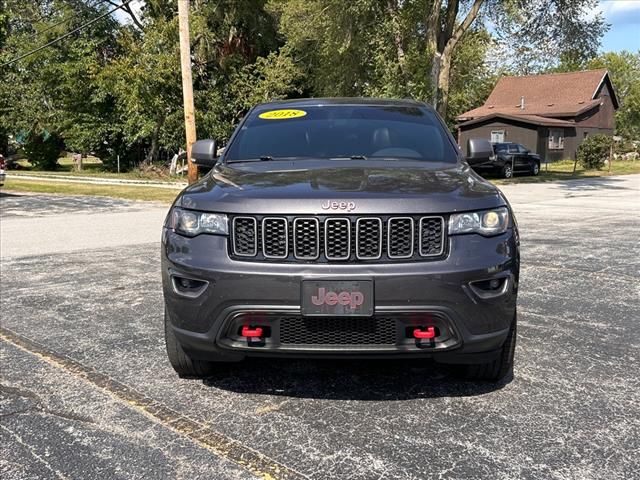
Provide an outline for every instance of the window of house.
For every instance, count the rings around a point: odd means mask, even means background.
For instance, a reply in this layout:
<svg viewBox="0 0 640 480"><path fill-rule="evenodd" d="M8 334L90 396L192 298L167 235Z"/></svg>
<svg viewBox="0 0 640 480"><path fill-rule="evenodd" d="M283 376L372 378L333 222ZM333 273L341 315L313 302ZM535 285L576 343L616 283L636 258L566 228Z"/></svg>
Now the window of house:
<svg viewBox="0 0 640 480"><path fill-rule="evenodd" d="M500 143L504 142L505 135L505 131L503 130L494 130L492 131L491 132L491 142L494 143Z"/></svg>
<svg viewBox="0 0 640 480"><path fill-rule="evenodd" d="M564 148L564 129L549 129L549 149L554 149L556 150Z"/></svg>

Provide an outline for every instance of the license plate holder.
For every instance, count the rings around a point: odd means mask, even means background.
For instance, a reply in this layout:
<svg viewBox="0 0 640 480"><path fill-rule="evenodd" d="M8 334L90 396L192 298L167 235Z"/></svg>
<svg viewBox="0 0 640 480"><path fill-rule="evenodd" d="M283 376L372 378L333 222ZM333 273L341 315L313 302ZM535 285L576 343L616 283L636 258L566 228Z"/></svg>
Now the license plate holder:
<svg viewBox="0 0 640 480"><path fill-rule="evenodd" d="M374 289L372 280L303 280L301 284L301 312L303 316L372 316L374 312Z"/></svg>

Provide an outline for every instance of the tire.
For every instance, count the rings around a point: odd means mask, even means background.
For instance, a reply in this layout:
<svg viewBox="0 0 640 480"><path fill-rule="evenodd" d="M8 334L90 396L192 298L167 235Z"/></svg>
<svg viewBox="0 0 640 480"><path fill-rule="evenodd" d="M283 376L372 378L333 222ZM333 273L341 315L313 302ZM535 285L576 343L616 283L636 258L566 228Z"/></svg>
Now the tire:
<svg viewBox="0 0 640 480"><path fill-rule="evenodd" d="M165 337L166 349L169 361L171 365L180 378L202 378L211 375L214 370L214 363L193 359L189 357L178 342L173 332L171 323L168 314L165 309L164 317Z"/></svg>
<svg viewBox="0 0 640 480"><path fill-rule="evenodd" d="M514 357L517 333L517 318L514 317L513 323L499 355L496 359L489 363L473 365L464 365L459 372L463 378L468 380L497 382L513 372Z"/></svg>
<svg viewBox="0 0 640 480"><path fill-rule="evenodd" d="M533 176L538 176L540 172L540 165L538 162L534 162L532 167L531 172Z"/></svg>
<svg viewBox="0 0 640 480"><path fill-rule="evenodd" d="M502 169L502 177L506 179L509 179L513 177L513 170L511 165L509 164L505 164Z"/></svg>

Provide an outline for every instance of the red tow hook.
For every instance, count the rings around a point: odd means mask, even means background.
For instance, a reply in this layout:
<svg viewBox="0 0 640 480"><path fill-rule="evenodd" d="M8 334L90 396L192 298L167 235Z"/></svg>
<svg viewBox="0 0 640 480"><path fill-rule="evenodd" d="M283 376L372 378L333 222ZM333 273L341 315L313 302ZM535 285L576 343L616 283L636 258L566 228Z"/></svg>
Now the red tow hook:
<svg viewBox="0 0 640 480"><path fill-rule="evenodd" d="M424 330L417 328L413 330L413 334L414 338L419 339L431 339L435 338L436 334L435 327L431 326L429 326Z"/></svg>
<svg viewBox="0 0 640 480"><path fill-rule="evenodd" d="M250 338L258 338L262 337L263 333L263 329L261 327L257 327L253 328L247 325L246 325L242 327L241 334L243 337Z"/></svg>

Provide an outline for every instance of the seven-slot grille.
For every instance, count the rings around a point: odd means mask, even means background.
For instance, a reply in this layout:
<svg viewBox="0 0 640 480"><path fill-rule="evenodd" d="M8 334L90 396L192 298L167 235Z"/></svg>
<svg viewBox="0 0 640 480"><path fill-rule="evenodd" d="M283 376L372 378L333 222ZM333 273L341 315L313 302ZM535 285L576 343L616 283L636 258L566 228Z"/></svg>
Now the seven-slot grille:
<svg viewBox="0 0 640 480"><path fill-rule="evenodd" d="M245 216L236 216L232 218L231 255L247 260L314 261L322 262L345 261L409 261L442 256L445 252L445 222L442 216L399 216L377 217L372 216L354 217L321 216L299 217L275 216L254 217Z"/></svg>

